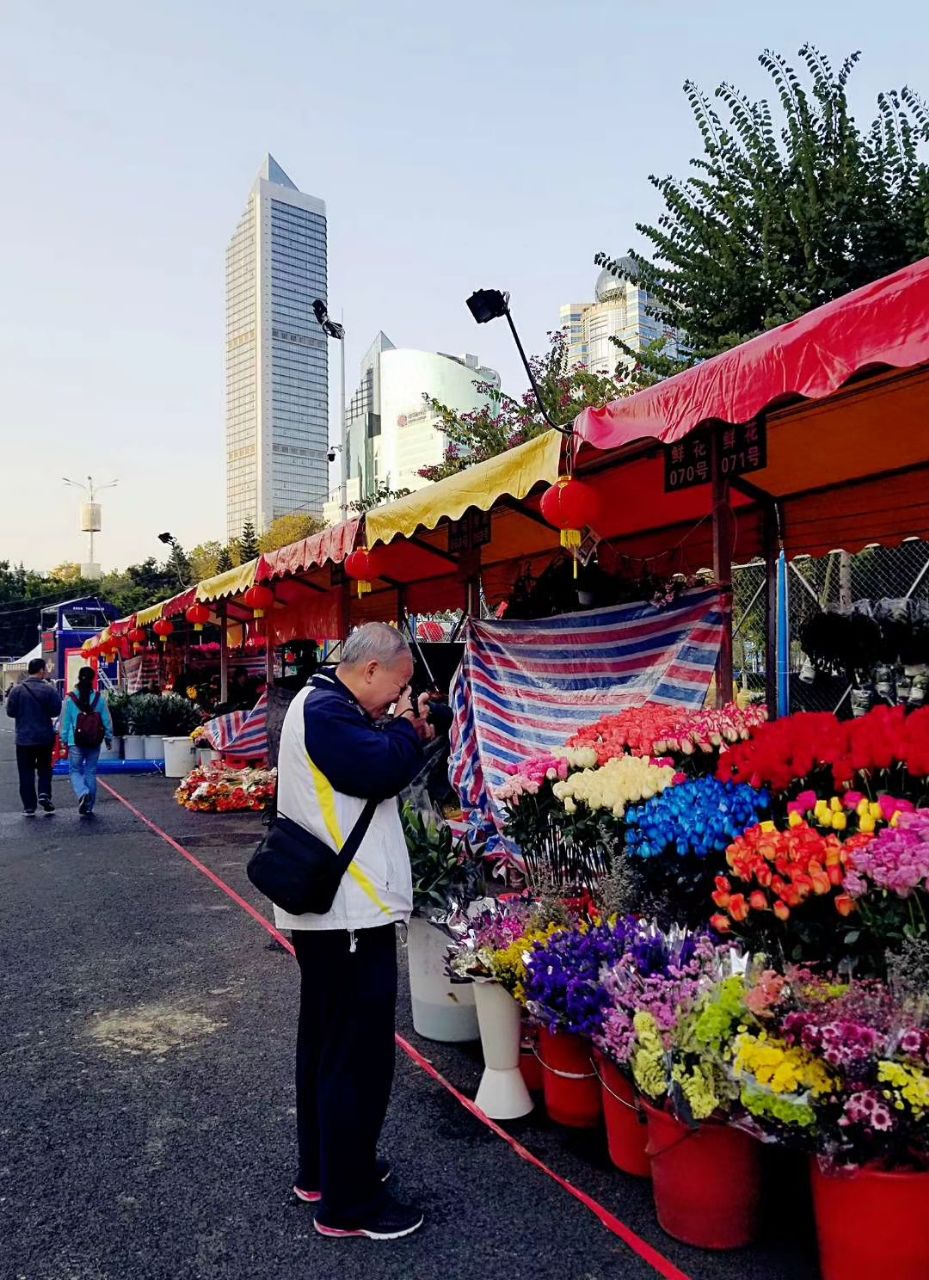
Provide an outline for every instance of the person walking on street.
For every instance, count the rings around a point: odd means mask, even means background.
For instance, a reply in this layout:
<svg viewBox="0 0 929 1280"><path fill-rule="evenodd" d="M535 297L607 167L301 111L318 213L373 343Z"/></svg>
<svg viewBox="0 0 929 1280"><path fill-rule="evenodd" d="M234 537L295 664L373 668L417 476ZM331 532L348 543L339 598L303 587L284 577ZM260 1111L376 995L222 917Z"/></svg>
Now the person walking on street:
<svg viewBox="0 0 929 1280"><path fill-rule="evenodd" d="M55 807L52 801L52 753L55 737L54 721L61 711L61 699L53 684L48 681L45 661L39 657L29 661L27 677L13 687L7 699L6 713L16 722L16 750L20 795L25 816L35 816L38 804L48 813L54 812Z"/></svg>
<svg viewBox="0 0 929 1280"><path fill-rule="evenodd" d="M381 622L360 627L345 643L337 669L317 672L287 707L279 752L278 811L336 850L343 846L359 820L369 823L327 914L291 915L275 906L276 926L290 930L301 976L296 1058L296 1089L299 1168L294 1191L299 1199L316 1205L314 1228L323 1236L394 1239L411 1234L423 1224L421 1211L397 1203L384 1188L391 1169L376 1156L393 1082L397 980L396 925L407 923L412 909L411 869L396 797L422 768L423 742L434 736L431 726L411 701L412 656L400 632Z"/></svg>
<svg viewBox="0 0 929 1280"><path fill-rule="evenodd" d="M101 744L105 741L108 748L112 745L113 725L106 699L102 692L94 687L96 678L94 670L87 666L80 669L76 687L66 699L60 725L60 736L63 747L68 748L71 784L78 800L78 812L83 817L91 815L96 801L97 785L96 774Z"/></svg>

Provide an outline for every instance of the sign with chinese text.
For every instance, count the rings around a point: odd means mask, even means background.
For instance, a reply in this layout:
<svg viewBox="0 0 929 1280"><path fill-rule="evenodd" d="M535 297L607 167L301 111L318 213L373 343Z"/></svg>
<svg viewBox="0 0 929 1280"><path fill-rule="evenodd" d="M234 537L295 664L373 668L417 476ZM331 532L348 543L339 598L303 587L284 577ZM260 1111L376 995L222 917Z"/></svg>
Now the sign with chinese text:
<svg viewBox="0 0 929 1280"><path fill-rule="evenodd" d="M472 508L467 511L462 519L451 524L449 528L448 550L452 554L460 554L487 544L491 541L491 518L489 512L483 512Z"/></svg>
<svg viewBox="0 0 929 1280"><path fill-rule="evenodd" d="M710 482L712 478L712 427L692 432L680 441L664 446L665 470L665 492L672 492ZM766 430L763 423L754 422L744 425L719 427L719 467L723 478L730 478L762 469L767 465L766 448Z"/></svg>

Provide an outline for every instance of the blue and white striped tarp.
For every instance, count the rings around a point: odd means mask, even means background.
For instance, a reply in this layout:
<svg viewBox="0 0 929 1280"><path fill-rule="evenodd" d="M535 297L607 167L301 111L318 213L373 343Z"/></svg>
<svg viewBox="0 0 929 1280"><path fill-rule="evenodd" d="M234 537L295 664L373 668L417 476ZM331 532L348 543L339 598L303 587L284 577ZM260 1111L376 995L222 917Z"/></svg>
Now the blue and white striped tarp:
<svg viewBox="0 0 929 1280"><path fill-rule="evenodd" d="M211 747L225 755L249 759L259 759L267 755L267 693L263 692L253 710L231 712L208 721L203 727Z"/></svg>
<svg viewBox="0 0 929 1280"><path fill-rule="evenodd" d="M701 708L717 662L723 629L723 607L718 589L685 592L676 603L663 608L637 603L531 621L469 622L464 655L452 688L453 723L450 777L465 808L499 821L489 793L502 785L513 765L560 747L579 730L604 716L650 702Z"/></svg>

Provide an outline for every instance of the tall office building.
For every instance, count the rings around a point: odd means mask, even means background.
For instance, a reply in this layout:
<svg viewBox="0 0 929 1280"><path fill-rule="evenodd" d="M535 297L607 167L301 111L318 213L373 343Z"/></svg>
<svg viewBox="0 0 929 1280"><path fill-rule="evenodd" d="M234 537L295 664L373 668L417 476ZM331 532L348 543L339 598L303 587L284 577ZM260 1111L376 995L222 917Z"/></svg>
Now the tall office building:
<svg viewBox="0 0 929 1280"><path fill-rule="evenodd" d="M665 338L663 354L673 357L685 355L681 333L660 324L650 312L647 292L632 280L621 280L604 268L596 280L594 303L566 303L560 310L560 328L566 332L570 366L585 365L593 372L612 375L624 356L612 339L617 338L637 352L659 338ZM622 260L632 275L636 267L630 258Z"/></svg>
<svg viewBox="0 0 929 1280"><path fill-rule="evenodd" d="M442 461L446 442L438 418L425 397L436 400L461 413L487 404L489 398L475 387L475 382L501 386L497 372L481 365L476 355L453 355L397 348L383 332L378 333L362 360L360 382L346 409L347 450L345 459L348 503L372 496L382 484L392 490L421 488L426 482L418 471ZM339 491L335 489L323 514L328 524L340 519Z"/></svg>
<svg viewBox="0 0 929 1280"><path fill-rule="evenodd" d="M245 521L252 521L259 532L279 516L298 510L320 516L327 493L328 408L328 343L313 314L312 304L315 298L327 299L327 227L324 201L301 192L269 153L261 168L226 253L226 400L227 538L238 537Z"/></svg>

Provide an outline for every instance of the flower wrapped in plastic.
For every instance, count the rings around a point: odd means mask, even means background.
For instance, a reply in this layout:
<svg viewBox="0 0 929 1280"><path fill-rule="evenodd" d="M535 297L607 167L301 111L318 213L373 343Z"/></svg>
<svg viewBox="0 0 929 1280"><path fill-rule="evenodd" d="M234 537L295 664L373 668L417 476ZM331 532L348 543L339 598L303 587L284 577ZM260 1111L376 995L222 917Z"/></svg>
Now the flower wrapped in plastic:
<svg viewBox="0 0 929 1280"><path fill-rule="evenodd" d="M600 1031L603 1010L607 1001L607 994L600 980L601 971L616 961L625 950L627 939L636 928L633 920L596 921L582 920L547 939L534 944L526 962L524 986L527 1007L531 1015L550 1031L560 1030L592 1038Z"/></svg>

